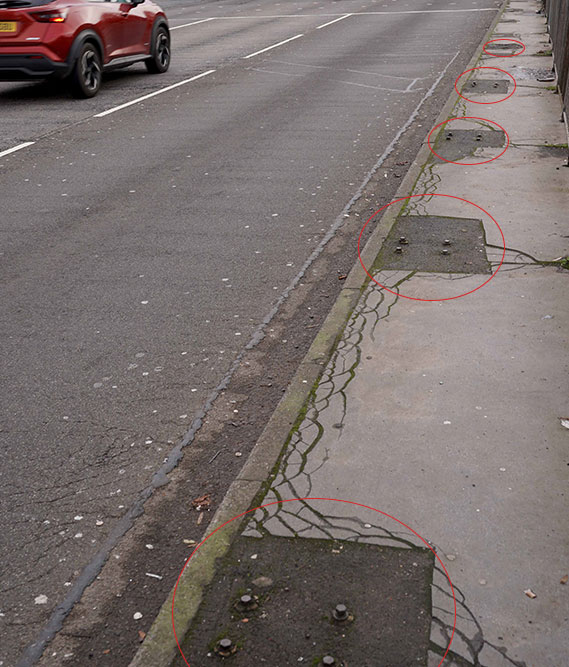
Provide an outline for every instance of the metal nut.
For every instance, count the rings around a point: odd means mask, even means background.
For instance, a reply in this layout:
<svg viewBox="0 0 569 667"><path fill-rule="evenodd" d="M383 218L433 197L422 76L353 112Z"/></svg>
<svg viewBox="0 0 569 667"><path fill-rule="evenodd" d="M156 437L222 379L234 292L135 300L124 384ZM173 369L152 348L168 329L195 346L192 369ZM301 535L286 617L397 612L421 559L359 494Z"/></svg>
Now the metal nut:
<svg viewBox="0 0 569 667"><path fill-rule="evenodd" d="M448 239L444 239L443 244L443 245L448 246L452 245L451 244L451 241Z"/></svg>
<svg viewBox="0 0 569 667"><path fill-rule="evenodd" d="M235 608L239 611L250 611L256 609L258 606L257 597L249 594L243 594L235 604Z"/></svg>
<svg viewBox="0 0 569 667"><path fill-rule="evenodd" d="M401 246L397 246L395 249L395 253L397 253L401 254L403 250Z"/></svg>
<svg viewBox="0 0 569 667"><path fill-rule="evenodd" d="M450 251L447 249L443 249L441 252L441 254L446 256L450 255Z"/></svg>
<svg viewBox="0 0 569 667"><path fill-rule="evenodd" d="M399 240L399 243L402 245L407 245L409 242L406 237L402 236L401 236Z"/></svg>
<svg viewBox="0 0 569 667"><path fill-rule="evenodd" d="M347 607L343 604L337 604L333 611L333 615L334 619L338 621L342 621L347 620L349 616Z"/></svg>
<svg viewBox="0 0 569 667"><path fill-rule="evenodd" d="M322 665L328 666L332 666L336 664L334 657L328 655L323 657L322 661Z"/></svg>

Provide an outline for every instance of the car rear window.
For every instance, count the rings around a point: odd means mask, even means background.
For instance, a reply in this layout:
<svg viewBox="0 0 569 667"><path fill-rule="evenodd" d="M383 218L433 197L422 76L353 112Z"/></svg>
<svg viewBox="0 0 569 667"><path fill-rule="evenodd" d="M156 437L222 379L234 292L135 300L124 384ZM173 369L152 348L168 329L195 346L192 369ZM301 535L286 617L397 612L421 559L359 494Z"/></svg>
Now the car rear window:
<svg viewBox="0 0 569 667"><path fill-rule="evenodd" d="M36 7L46 5L51 3L55 0L0 0L0 9L11 9L32 7Z"/></svg>

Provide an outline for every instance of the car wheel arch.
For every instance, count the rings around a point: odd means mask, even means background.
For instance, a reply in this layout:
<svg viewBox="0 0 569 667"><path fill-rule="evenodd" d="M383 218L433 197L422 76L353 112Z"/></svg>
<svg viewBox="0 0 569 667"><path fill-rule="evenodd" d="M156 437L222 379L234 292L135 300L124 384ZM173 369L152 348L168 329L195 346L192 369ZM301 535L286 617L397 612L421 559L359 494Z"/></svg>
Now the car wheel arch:
<svg viewBox="0 0 569 667"><path fill-rule="evenodd" d="M169 37L171 36L169 26L167 20L162 16L158 16L155 20L152 26L150 43L149 45L150 49L150 53L152 53L152 48L154 43L154 39L157 31L162 26L166 31Z"/></svg>
<svg viewBox="0 0 569 667"><path fill-rule="evenodd" d="M91 29L84 29L76 37L70 50L68 58L68 63L71 68L76 61L82 46L86 43L92 43L97 49L103 65L105 61L105 52L102 41L96 31Z"/></svg>

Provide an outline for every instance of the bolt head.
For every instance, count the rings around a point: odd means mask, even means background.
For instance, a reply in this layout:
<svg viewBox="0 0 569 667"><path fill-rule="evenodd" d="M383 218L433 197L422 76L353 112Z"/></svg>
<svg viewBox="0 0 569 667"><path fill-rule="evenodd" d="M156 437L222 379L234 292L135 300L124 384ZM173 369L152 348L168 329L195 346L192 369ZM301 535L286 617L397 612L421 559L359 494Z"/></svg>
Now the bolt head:
<svg viewBox="0 0 569 667"><path fill-rule="evenodd" d="M224 638L220 640L218 645L221 650L225 651L229 651L232 647L232 641L228 638Z"/></svg>
<svg viewBox="0 0 569 667"><path fill-rule="evenodd" d="M399 240L400 244L404 245L408 244L408 241L406 237L402 236L401 236Z"/></svg>
<svg viewBox="0 0 569 667"><path fill-rule="evenodd" d="M242 595L240 599L240 603L245 606L247 606L251 604L253 600L253 598L249 595Z"/></svg>
<svg viewBox="0 0 569 667"><path fill-rule="evenodd" d="M403 250L401 246L397 246L395 249L395 252L398 253L402 253L402 249Z"/></svg>
<svg viewBox="0 0 569 667"><path fill-rule="evenodd" d="M353 617L351 617L345 604L337 604L332 613L333 619L339 622L343 622L353 620Z"/></svg>
<svg viewBox="0 0 569 667"><path fill-rule="evenodd" d="M336 664L335 661L335 659L331 656L324 656L322 660L322 664L328 666L332 666Z"/></svg>
<svg viewBox="0 0 569 667"><path fill-rule="evenodd" d="M448 239L444 239L443 244L443 245L448 246L452 245L451 244L451 241Z"/></svg>
<svg viewBox="0 0 569 667"><path fill-rule="evenodd" d="M450 254L449 250L445 249L442 250L442 255L448 256Z"/></svg>

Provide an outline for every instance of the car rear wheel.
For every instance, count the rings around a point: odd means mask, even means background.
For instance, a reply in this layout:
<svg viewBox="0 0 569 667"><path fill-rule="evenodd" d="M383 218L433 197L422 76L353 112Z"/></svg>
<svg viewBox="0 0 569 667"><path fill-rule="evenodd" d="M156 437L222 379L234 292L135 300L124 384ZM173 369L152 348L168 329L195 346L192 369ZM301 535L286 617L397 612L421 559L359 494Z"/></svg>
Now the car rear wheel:
<svg viewBox="0 0 569 667"><path fill-rule="evenodd" d="M76 62L73 68L70 79L71 89L75 97L82 98L89 98L95 96L99 90L102 78L102 72L101 59L97 49L92 43L87 42L81 48Z"/></svg>
<svg viewBox="0 0 569 667"><path fill-rule="evenodd" d="M162 73L168 70L170 62L170 38L168 32L164 26L161 26L156 30L152 46L151 56L146 62L146 67L149 73Z"/></svg>

